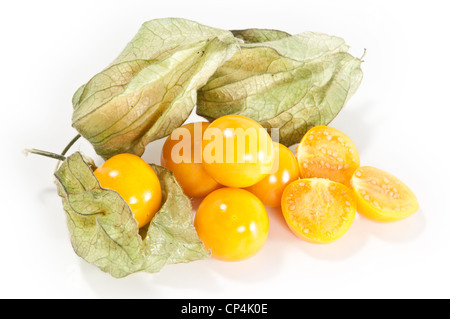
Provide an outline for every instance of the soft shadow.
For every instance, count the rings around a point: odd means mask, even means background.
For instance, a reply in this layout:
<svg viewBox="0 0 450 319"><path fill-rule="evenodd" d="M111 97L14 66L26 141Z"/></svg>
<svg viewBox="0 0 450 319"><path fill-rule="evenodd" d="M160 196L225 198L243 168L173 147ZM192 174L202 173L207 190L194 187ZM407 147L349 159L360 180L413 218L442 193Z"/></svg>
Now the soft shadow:
<svg viewBox="0 0 450 319"><path fill-rule="evenodd" d="M198 208L203 200L205 198L203 197L198 197L196 198L192 198L190 199L192 207L193 212L195 213L198 209Z"/></svg>
<svg viewBox="0 0 450 319"><path fill-rule="evenodd" d="M319 259L332 261L335 260L342 260L351 257L361 250L367 241L370 234L361 226L361 222L359 216L356 216L354 221L350 228L344 236L333 242L328 244L315 244L300 240L302 241L299 244L304 252L310 256Z"/></svg>
<svg viewBox="0 0 450 319"><path fill-rule="evenodd" d="M219 289L218 285L207 259L188 263L183 263L171 265L167 265L157 273L151 273L141 272L130 275L124 278L115 278L108 274L103 272L98 268L80 259L80 272L85 281L99 298L126 298L131 299L154 298L165 298L170 296L164 294L164 288L171 288L204 292L213 292Z"/></svg>
<svg viewBox="0 0 450 319"><path fill-rule="evenodd" d="M250 283L265 280L279 273L286 255L292 253L292 247L287 247L286 242L292 239L292 234L288 228L281 214L281 210L268 208L269 222L269 231L268 238L263 248L255 255L248 259L234 262L225 262L213 259L209 261L209 267L219 275L238 282L245 282Z"/></svg>
<svg viewBox="0 0 450 319"><path fill-rule="evenodd" d="M179 289L189 289L193 291L206 292L213 293L219 290L220 286L217 281L216 277L211 267L212 258L207 258L209 259L196 261L188 263L170 265L166 266L158 273L153 275L154 279L154 283L162 287L167 287Z"/></svg>
<svg viewBox="0 0 450 319"><path fill-rule="evenodd" d="M163 138L152 142L147 145L144 154L141 156L147 163L159 165L161 164L161 154L163 146L167 138Z"/></svg>
<svg viewBox="0 0 450 319"><path fill-rule="evenodd" d="M421 233L423 233L426 227L426 220L423 212L421 209L413 215L403 220L388 223L376 222L368 219L361 215L361 223L368 233L384 241L392 243L402 243L411 241L419 237Z"/></svg>
<svg viewBox="0 0 450 319"><path fill-rule="evenodd" d="M56 186L54 187L50 187L42 188L37 194L38 201L45 205L50 203L50 201L54 201L55 197L56 195L57 197L57 191Z"/></svg>
<svg viewBox="0 0 450 319"><path fill-rule="evenodd" d="M372 236L391 243L402 243L412 241L419 237L425 228L425 220L423 212L419 211L414 215L404 220L391 223L381 223L370 220L357 213L355 220L347 233L343 237L332 243L324 245L319 245L310 243L300 240L299 245L305 253L315 258L325 260L340 260L348 258L362 250Z"/></svg>
<svg viewBox="0 0 450 319"><path fill-rule="evenodd" d="M281 208L277 207L278 208L268 208L267 210L269 215L270 225L269 237L268 240L285 244L285 243L293 240L298 239L290 229L284 218Z"/></svg>
<svg viewBox="0 0 450 319"><path fill-rule="evenodd" d="M37 214L36 222L39 223L34 226L44 231L49 236L53 238L57 241L66 240L68 235L68 232L66 224L66 217L61 200L57 193L56 185L53 187L48 187L42 188L35 194L32 195L36 197L35 203L37 204L33 208L33 214Z"/></svg>
<svg viewBox="0 0 450 319"><path fill-rule="evenodd" d="M269 234L269 240L277 245L273 249L284 254L290 254L294 252L303 253L318 259L329 260L336 260L348 258L359 251L367 240L368 233L360 227L359 217L357 215L351 227L345 235L333 243L321 245L310 243L298 237L291 231L284 218L280 208L274 208L269 211L271 232Z"/></svg>
<svg viewBox="0 0 450 319"><path fill-rule="evenodd" d="M201 260L188 263L182 263L171 265L167 265L157 273L149 273L143 272L135 273L123 278L115 278L80 258L79 263L79 276L95 293L99 298L129 298L133 299L150 298L165 298L170 296L164 295L164 288L175 288L188 289L201 292L207 291L214 292L219 288L207 260Z"/></svg>
<svg viewBox="0 0 450 319"><path fill-rule="evenodd" d="M81 276L85 279L84 280L99 298L129 298L134 299L158 297L157 294L157 290L155 286L152 282L153 281L152 274L144 273L138 273L130 275L124 278L117 279L108 274L103 272L95 266L88 263L81 259L79 262Z"/></svg>
<svg viewBox="0 0 450 319"><path fill-rule="evenodd" d="M232 262L222 261L211 259L209 262L209 268L217 274L228 279L241 283L254 283L263 281L279 273L284 255L280 250L273 249L272 244L268 241L262 249L255 255L245 260Z"/></svg>

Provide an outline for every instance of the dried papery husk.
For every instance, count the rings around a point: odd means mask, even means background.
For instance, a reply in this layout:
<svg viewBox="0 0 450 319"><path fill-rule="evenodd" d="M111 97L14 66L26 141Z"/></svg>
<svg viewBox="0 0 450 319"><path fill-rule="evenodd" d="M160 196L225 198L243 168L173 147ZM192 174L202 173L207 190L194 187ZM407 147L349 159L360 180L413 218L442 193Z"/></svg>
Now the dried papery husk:
<svg viewBox="0 0 450 319"><path fill-rule="evenodd" d="M144 23L134 38L110 66L94 76L74 94L73 101L74 110L72 119L73 125L93 146L97 154L106 159L114 155L124 152L142 155L148 143L168 135L176 128L183 124L192 112L197 100L197 90L204 85L213 73L238 50L240 41L229 31L212 28L186 19L169 18L148 21Z"/></svg>
<svg viewBox="0 0 450 319"><path fill-rule="evenodd" d="M237 114L249 117L257 121L271 132L276 128L280 143L290 146L299 142L309 128L319 125L328 125L340 111L359 86L362 79L361 60L348 53L349 47L342 38L319 33L306 32L298 35L290 35L282 31L259 29L232 31L236 36L245 41L239 52L217 69L206 85L199 90L197 114L211 120L230 114Z"/></svg>
<svg viewBox="0 0 450 319"><path fill-rule="evenodd" d="M145 272L154 273L160 271L165 265L193 261L203 259L209 256L198 236L193 224L192 206L189 199L184 194L171 172L164 168L157 165L151 165L160 180L163 198L161 207L149 224L139 229L130 208L117 192L107 189L103 189L96 178L91 167L93 161L80 153L76 152L65 159L55 174L58 193L62 200L71 241L74 250L81 258L117 278L125 277L136 272Z"/></svg>

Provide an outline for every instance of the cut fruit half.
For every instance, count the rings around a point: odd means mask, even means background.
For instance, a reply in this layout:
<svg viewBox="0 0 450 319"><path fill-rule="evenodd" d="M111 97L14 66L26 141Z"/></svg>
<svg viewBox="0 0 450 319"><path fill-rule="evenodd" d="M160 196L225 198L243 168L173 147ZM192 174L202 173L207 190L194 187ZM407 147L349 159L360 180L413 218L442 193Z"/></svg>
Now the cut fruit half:
<svg viewBox="0 0 450 319"><path fill-rule="evenodd" d="M368 166L357 168L351 180L351 184L357 200L357 208L359 213L372 220L383 222L392 222L404 219L415 213L420 208L415 194L402 181L390 174L380 169Z"/></svg>
<svg viewBox="0 0 450 319"><path fill-rule="evenodd" d="M334 128L326 126L317 126L312 128L305 134L297 148L297 156L301 178L326 178L343 184L350 187L350 180L354 172L360 165L360 158L356 146L350 138L343 132Z"/></svg>
<svg viewBox="0 0 450 319"><path fill-rule="evenodd" d="M292 231L299 237L309 242L320 244L325 244L330 243L340 238L347 232L354 220L356 213L356 201L352 192L349 188L342 184L325 179L319 178L314 178L310 179L303 179L295 181L288 185L283 193L282 202L282 210L285 220Z"/></svg>

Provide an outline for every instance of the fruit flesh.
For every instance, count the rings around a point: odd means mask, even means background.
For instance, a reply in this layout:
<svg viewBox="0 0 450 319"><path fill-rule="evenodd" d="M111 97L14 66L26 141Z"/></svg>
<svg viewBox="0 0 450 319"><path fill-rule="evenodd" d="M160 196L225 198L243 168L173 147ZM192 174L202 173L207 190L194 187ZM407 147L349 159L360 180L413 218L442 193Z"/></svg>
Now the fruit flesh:
<svg viewBox="0 0 450 319"><path fill-rule="evenodd" d="M342 184L331 181L327 179L315 178L311 179L302 179L295 181L288 185L283 193L282 204L282 209L283 215L290 229L299 237L309 242L320 244L330 243L338 239L344 235L352 224L356 214L356 202L351 190Z"/></svg>
<svg viewBox="0 0 450 319"><path fill-rule="evenodd" d="M392 222L404 219L415 213L419 207L417 199L413 192L400 180L394 176L380 169L368 166L364 166L356 170L351 180L351 184L357 200L358 208L358 212L369 219L381 222Z"/></svg>
<svg viewBox="0 0 450 319"><path fill-rule="evenodd" d="M326 126L316 126L309 130L302 139L297 149L297 157L299 164L300 174L301 178L327 178L333 181L338 182L350 187L350 180L354 172L360 165L360 159L358 151L352 140L344 133L334 128Z"/></svg>

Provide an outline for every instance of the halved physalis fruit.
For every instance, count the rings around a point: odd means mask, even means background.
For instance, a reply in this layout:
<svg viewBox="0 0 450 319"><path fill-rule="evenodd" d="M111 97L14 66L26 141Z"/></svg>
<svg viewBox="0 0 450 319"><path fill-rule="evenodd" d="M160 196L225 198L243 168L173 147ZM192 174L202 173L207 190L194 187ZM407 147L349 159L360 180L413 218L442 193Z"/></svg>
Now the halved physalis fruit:
<svg viewBox="0 0 450 319"><path fill-rule="evenodd" d="M352 192L349 188L342 184L325 179L319 178L313 178L311 179L303 179L295 181L288 185L283 193L281 206L284 217L290 229L299 237L310 242L320 244L325 244L330 243L340 238L347 232L354 220L356 213L356 201Z"/></svg>
<svg viewBox="0 0 450 319"><path fill-rule="evenodd" d="M357 200L357 208L359 213L372 220L383 222L392 222L404 219L415 213L420 208L415 194L402 181L390 174L382 170L368 166L357 168L351 180L351 184Z"/></svg>
<svg viewBox="0 0 450 319"><path fill-rule="evenodd" d="M352 140L344 133L334 128L326 126L317 126L312 128L305 134L297 148L297 159L299 163L300 174L301 178L327 178L333 181L338 182L350 187L350 180L354 172L360 165L360 159L358 151Z"/></svg>

